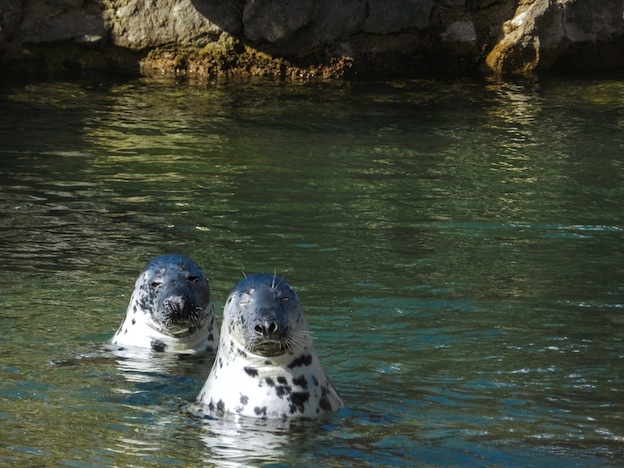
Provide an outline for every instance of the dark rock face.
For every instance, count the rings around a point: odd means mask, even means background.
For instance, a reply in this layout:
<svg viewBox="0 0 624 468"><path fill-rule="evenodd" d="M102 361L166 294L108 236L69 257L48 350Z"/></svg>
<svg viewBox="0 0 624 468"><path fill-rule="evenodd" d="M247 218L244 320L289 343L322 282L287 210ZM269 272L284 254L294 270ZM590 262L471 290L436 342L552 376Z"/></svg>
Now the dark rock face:
<svg viewBox="0 0 624 468"><path fill-rule="evenodd" d="M245 4L243 11L244 36L253 43L260 43L264 42L272 44L278 43L283 44L291 40L295 34L309 23L314 11L314 0L283 0L279 2L272 0L251 0Z"/></svg>
<svg viewBox="0 0 624 468"><path fill-rule="evenodd" d="M51 71L72 68L138 68L202 76L264 75L308 77L323 76L420 76L428 74L463 74L476 72L513 73L554 70L582 70L623 68L624 62L624 3L620 0L163 0L3 0L0 16L0 60L4 70L30 70Z"/></svg>
<svg viewBox="0 0 624 468"><path fill-rule="evenodd" d="M418 30L424 30L430 23L431 13L435 3L433 0L422 0L418 1L408 0L392 0L388 1L380 0L371 0L367 2L367 15L362 27L363 32L375 34L391 34L413 29Z"/></svg>

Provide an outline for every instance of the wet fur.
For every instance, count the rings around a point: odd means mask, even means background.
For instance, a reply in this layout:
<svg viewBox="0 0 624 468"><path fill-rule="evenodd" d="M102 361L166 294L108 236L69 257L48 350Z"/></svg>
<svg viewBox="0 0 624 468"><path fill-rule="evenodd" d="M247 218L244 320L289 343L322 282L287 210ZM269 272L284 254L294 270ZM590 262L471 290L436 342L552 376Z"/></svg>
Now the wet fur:
<svg viewBox="0 0 624 468"><path fill-rule="evenodd" d="M139 275L126 312L124 320L112 339L111 344L147 348L157 351L180 353L191 353L214 350L218 341L219 333L214 314L207 279L199 267L187 257L177 254L165 254L157 257L148 262Z"/></svg>
<svg viewBox="0 0 624 468"><path fill-rule="evenodd" d="M274 275L262 274L249 276L239 282L228 297L225 307L219 347L213 368L197 399L210 411L219 414L229 413L258 418L284 418L313 417L344 407L342 400L326 376L316 353L306 319L295 291L284 281Z"/></svg>

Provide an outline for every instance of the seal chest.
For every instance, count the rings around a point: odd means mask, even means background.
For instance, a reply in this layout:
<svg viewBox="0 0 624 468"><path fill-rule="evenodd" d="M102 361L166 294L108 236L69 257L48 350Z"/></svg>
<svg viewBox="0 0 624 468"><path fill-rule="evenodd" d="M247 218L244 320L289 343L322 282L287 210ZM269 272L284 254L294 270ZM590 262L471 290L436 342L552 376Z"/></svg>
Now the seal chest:
<svg viewBox="0 0 624 468"><path fill-rule="evenodd" d="M215 350L219 335L214 315L207 279L197 264L185 256L177 254L165 254L150 260L139 275L127 309L125 318L110 342L115 345L130 346L150 349L157 351L180 353L192 353Z"/></svg>
<svg viewBox="0 0 624 468"><path fill-rule="evenodd" d="M295 291L284 281L273 275L260 274L249 276L239 282L231 292L225 305L218 352L210 374L198 397L198 401L212 411L219 413L232 413L249 417L270 418L312 417L344 407L344 403L326 376L314 348L307 322Z"/></svg>

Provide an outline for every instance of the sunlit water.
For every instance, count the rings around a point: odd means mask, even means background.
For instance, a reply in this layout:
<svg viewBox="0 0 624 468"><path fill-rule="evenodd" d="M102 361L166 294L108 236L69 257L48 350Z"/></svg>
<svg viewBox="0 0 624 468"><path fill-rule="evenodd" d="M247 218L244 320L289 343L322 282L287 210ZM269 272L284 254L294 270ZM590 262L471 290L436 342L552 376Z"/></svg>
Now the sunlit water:
<svg viewBox="0 0 624 468"><path fill-rule="evenodd" d="M616 79L547 79L515 82L482 81L290 84L272 82L189 84L157 81L1 83L0 109L0 464L67 466L331 466L402 465L527 466L617 466L624 458L624 82ZM193 402L210 369L213 355L179 360L162 355L128 360L102 349L122 319L137 274L149 258L171 250L194 258L208 275L219 315L228 291L245 273L276 272L296 287L305 308L324 367L348 406L327 418L296 423L210 420Z"/></svg>

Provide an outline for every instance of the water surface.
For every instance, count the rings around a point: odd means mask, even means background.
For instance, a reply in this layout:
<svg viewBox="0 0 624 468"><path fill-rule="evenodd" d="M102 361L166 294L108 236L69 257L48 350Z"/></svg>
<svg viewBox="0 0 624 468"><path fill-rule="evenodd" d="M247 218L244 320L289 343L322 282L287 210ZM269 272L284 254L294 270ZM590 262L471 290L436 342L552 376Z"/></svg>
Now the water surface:
<svg viewBox="0 0 624 468"><path fill-rule="evenodd" d="M159 80L3 82L0 91L0 464L71 466L259 466L461 465L466 466L617 466L624 457L624 81L617 79L549 79L508 82L471 80L293 84L266 81L212 83L201 86ZM321 420L297 422L237 422L206 419L193 402L211 367L213 355L178 360L164 355L130 361L101 349L121 321L137 274L149 258L172 250L192 257L208 275L219 315L228 291L245 273L278 272L296 288L306 310L325 369L348 407Z"/></svg>

